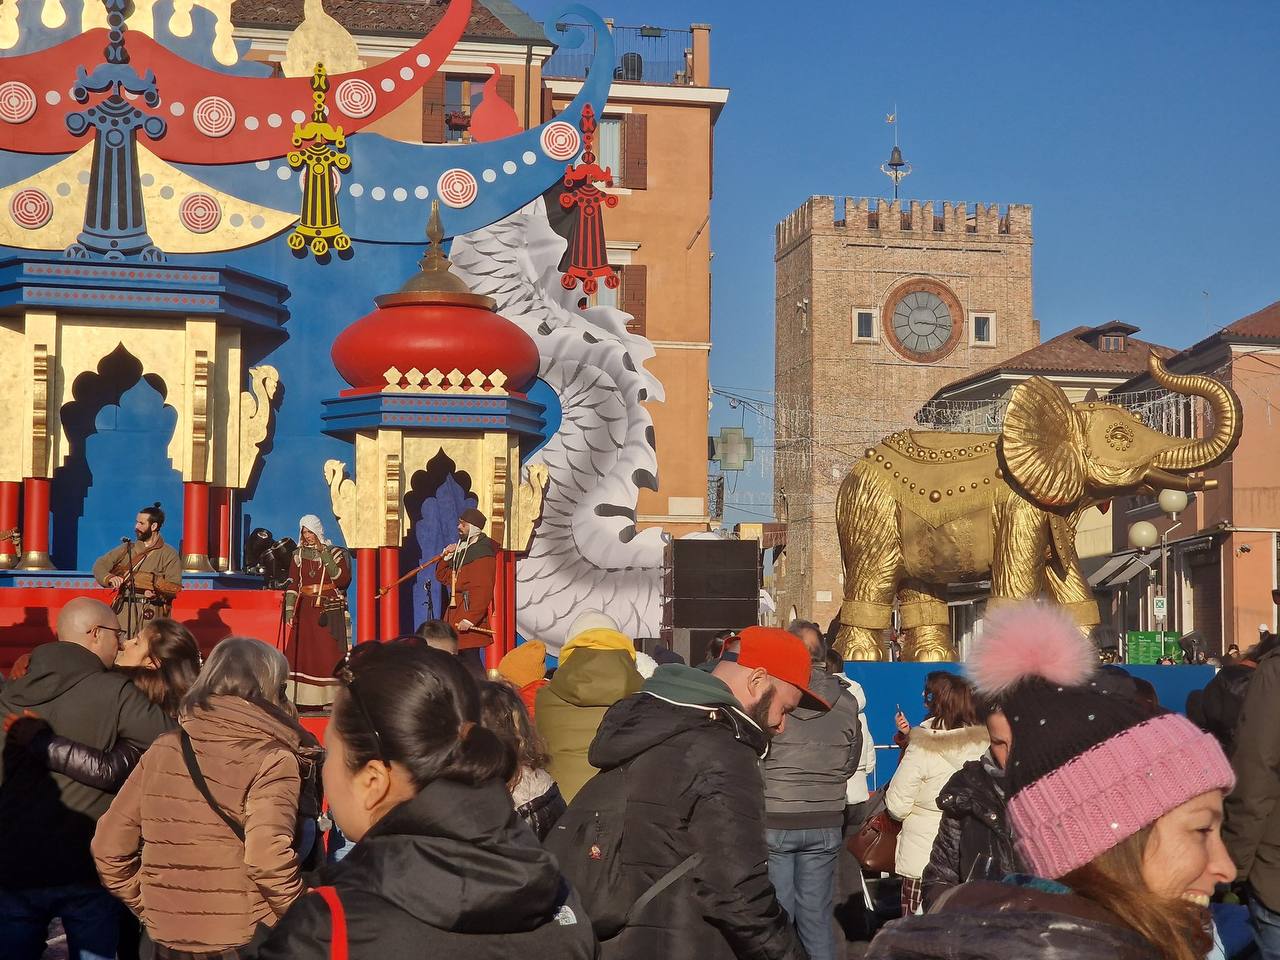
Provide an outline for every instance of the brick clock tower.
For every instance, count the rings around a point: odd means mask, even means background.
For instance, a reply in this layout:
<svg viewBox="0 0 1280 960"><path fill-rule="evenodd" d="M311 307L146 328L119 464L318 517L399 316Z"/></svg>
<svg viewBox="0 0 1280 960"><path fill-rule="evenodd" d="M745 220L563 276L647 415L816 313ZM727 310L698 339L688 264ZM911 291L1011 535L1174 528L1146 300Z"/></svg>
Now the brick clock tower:
<svg viewBox="0 0 1280 960"><path fill-rule="evenodd" d="M775 227L775 325L776 452L773 493L776 516L787 523L787 548L774 572L779 617L795 614L826 625L838 612L843 592L841 560L835 525L835 499L844 474L865 448L891 432L913 424L915 413L945 384L998 363L1039 343L1039 327L1032 311L1032 252L1031 207L1024 205L967 204L812 197Z"/></svg>

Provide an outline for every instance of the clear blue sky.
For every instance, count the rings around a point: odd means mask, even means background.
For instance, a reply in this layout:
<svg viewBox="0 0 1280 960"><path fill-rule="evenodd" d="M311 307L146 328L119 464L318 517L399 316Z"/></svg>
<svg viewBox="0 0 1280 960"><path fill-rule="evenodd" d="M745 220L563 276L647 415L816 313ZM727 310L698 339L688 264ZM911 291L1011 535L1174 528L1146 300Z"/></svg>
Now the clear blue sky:
<svg viewBox="0 0 1280 960"><path fill-rule="evenodd" d="M712 235L714 282L712 384L773 391L773 227L811 194L884 196L891 184L878 170L893 140L883 116L897 103L903 151L916 170L903 184L903 198L1031 203L1034 208L1034 298L1043 337L1115 317L1142 327L1143 336L1181 348L1280 296L1280 2L986 2L933 0L904 3L829 2L778 4L721 0L613 0L594 7L621 25L712 23L712 81L733 91L717 127ZM740 478L737 498L755 512L770 489L757 468ZM717 398L711 431L743 417ZM556 3L528 0L521 5L539 20L556 12ZM762 518L730 508L725 523ZM771 444L761 425L747 416L748 431Z"/></svg>

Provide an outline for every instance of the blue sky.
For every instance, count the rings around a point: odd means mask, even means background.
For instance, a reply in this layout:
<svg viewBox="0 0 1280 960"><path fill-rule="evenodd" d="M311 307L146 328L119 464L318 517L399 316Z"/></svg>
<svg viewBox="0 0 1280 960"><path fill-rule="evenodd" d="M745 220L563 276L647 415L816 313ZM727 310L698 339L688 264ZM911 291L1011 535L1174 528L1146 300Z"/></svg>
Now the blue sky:
<svg viewBox="0 0 1280 960"><path fill-rule="evenodd" d="M715 386L754 388L770 400L773 381L773 226L811 194L883 196L892 184L877 170L893 142L883 116L897 103L903 151L916 170L902 185L903 198L1031 203L1034 208L1034 298L1043 337L1114 318L1141 326L1143 336L1181 348L1280 296L1280 2L958 2L773 4L719 0L627 0L594 5L621 25L712 23L712 81L733 90L716 130L716 189L712 220L714 286L712 380ZM741 477L725 522L760 519L770 486L758 467ZM743 418L718 397L711 432ZM556 13L556 3L528 0L521 5L538 19ZM766 426L747 415L748 431L767 444Z"/></svg>

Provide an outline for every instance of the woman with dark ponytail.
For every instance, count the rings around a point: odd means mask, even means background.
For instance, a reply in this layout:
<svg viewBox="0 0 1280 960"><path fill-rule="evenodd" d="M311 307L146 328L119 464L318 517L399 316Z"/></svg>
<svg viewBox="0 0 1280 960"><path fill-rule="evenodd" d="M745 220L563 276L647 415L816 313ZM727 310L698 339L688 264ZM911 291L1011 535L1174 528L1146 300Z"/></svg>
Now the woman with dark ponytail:
<svg viewBox="0 0 1280 960"><path fill-rule="evenodd" d="M347 858L320 871L317 889L294 904L257 955L261 960L323 960L341 954L356 960L419 956L465 956L470 960L572 960L595 957L596 947L590 923L556 864L514 812L506 785L517 769L512 748L480 724L479 688L457 657L408 641L360 644L334 669L339 685L325 737L327 754L322 778L333 818L355 846Z"/></svg>

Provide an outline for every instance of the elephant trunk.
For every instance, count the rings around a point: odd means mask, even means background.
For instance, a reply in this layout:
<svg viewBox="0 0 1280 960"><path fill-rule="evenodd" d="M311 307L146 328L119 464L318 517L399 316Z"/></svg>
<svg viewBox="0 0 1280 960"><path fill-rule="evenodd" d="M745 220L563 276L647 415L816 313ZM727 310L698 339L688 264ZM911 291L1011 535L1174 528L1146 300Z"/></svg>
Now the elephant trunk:
<svg viewBox="0 0 1280 960"><path fill-rule="evenodd" d="M1206 375L1176 375L1168 372L1159 358L1153 352L1149 359L1149 371L1156 384L1181 395L1202 397L1208 401L1213 412L1214 432L1210 437L1195 439L1160 453L1152 462L1153 472L1157 470L1185 473L1202 470L1220 463L1230 455L1239 441L1242 425L1240 402L1232 390L1220 382Z"/></svg>

